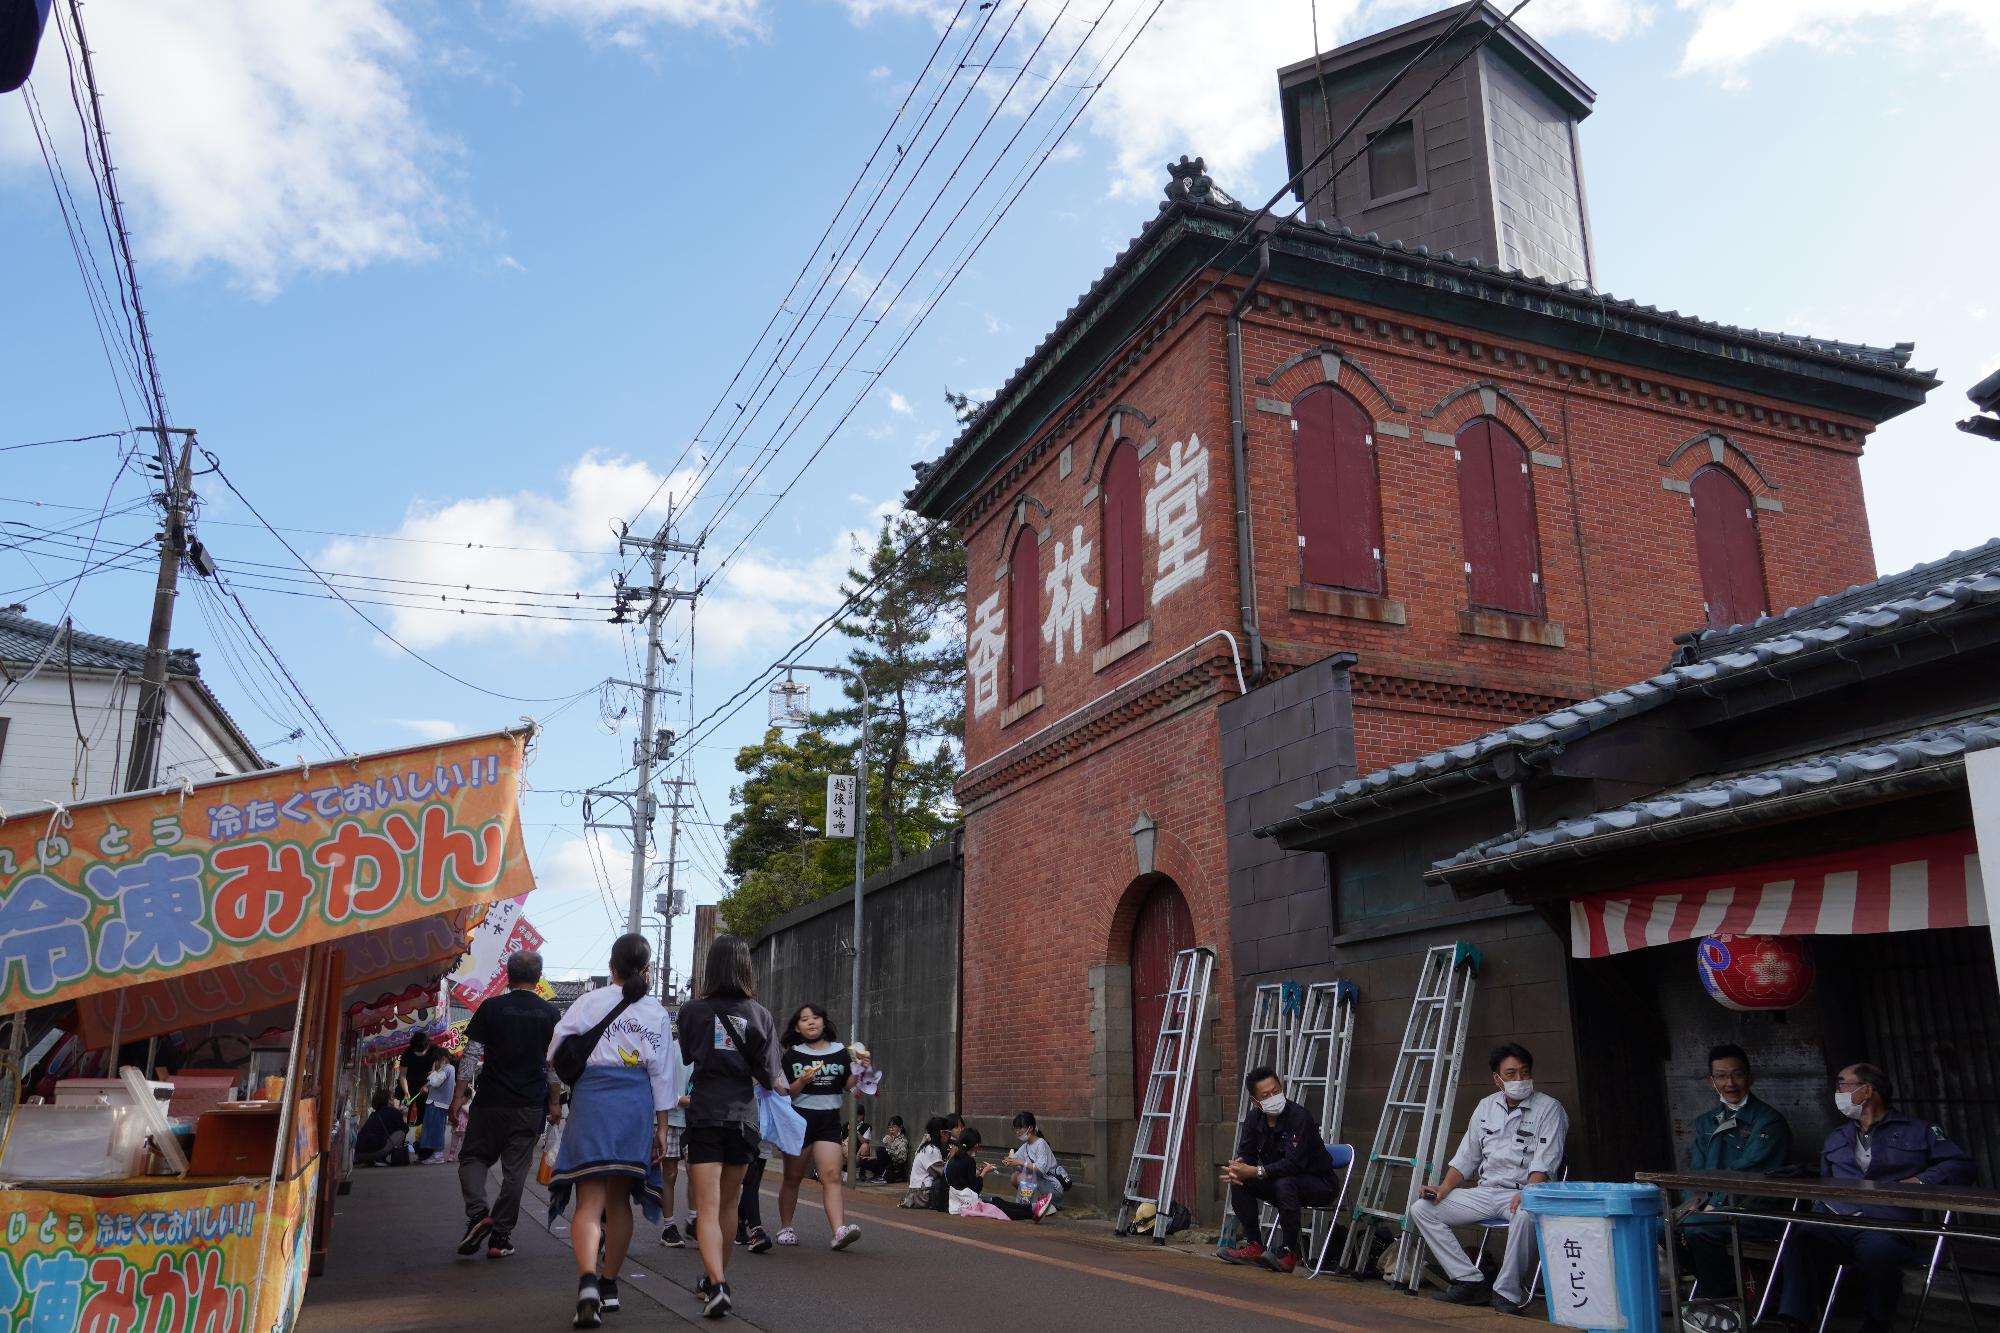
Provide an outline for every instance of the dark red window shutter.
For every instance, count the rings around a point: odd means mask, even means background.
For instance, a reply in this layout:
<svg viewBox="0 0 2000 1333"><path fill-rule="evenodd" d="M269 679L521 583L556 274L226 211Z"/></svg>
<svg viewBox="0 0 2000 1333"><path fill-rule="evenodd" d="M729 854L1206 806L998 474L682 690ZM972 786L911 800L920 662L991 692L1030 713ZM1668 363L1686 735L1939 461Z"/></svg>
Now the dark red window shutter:
<svg viewBox="0 0 2000 1333"><path fill-rule="evenodd" d="M1327 384L1306 390L1293 404L1294 460L1302 575L1306 582L1376 593L1383 592L1380 508L1369 417L1349 395Z"/></svg>
<svg viewBox="0 0 2000 1333"><path fill-rule="evenodd" d="M1011 557L1007 628L1010 702L1035 689L1040 683L1041 577L1038 534L1030 527L1024 526L1016 540Z"/></svg>
<svg viewBox="0 0 2000 1333"><path fill-rule="evenodd" d="M1456 436L1460 506L1469 601L1473 607L1529 616L1541 615L1541 603L1535 518L1529 453L1505 425L1484 416L1463 426Z"/></svg>
<svg viewBox="0 0 2000 1333"><path fill-rule="evenodd" d="M1751 623L1767 610L1764 579L1752 497L1744 486L1724 468L1708 464L1695 473L1690 486L1699 569L1708 622L1717 628Z"/></svg>
<svg viewBox="0 0 2000 1333"><path fill-rule="evenodd" d="M1142 589L1143 527L1140 493L1140 472L1137 450L1130 441L1120 440L1112 451L1103 475L1101 542L1102 580L1104 591L1104 636L1107 641L1138 624L1146 616Z"/></svg>

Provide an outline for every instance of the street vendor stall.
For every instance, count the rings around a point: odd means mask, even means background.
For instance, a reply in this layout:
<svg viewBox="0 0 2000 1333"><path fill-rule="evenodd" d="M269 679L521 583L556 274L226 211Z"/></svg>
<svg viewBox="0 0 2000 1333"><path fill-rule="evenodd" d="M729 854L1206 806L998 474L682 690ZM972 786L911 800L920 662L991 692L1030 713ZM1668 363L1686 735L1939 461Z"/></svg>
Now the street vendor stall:
<svg viewBox="0 0 2000 1333"><path fill-rule="evenodd" d="M52 1012L87 1046L110 1048L173 1032L189 1038L249 1018L246 1067L192 1068L153 1083L129 1064L114 1080L57 1082L54 1101L9 1102L0 1153L0 1315L7 1326L52 1330L163 1326L279 1333L291 1326L303 1295L310 1255L325 1245L341 1163L338 1105L355 1046L349 1009L393 1002L430 969L447 969L487 907L533 889L515 808L529 731L515 731L118 797L0 821L0 1015ZM23 1023L15 1021L8 1087L19 1088Z"/></svg>

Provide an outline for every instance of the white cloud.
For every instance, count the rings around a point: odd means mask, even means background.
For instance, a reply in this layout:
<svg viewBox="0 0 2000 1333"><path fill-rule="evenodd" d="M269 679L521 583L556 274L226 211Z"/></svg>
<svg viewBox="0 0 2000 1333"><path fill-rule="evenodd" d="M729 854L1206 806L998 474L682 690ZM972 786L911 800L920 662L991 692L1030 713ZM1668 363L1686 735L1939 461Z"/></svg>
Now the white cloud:
<svg viewBox="0 0 2000 1333"><path fill-rule="evenodd" d="M459 724L447 720L433 719L394 719L393 724L403 728L426 740L442 740L466 734Z"/></svg>
<svg viewBox="0 0 2000 1333"><path fill-rule="evenodd" d="M888 78L892 72L887 65L879 65L869 70L869 78L878 80Z"/></svg>
<svg viewBox="0 0 2000 1333"><path fill-rule="evenodd" d="M767 656L791 643L840 603L842 586L849 570L866 564L865 552L877 538L882 521L900 508L892 501L873 504L864 522L836 533L816 555L796 560L747 549L726 567L700 604L698 648L705 662L714 654L725 662ZM849 496L866 506L865 497Z"/></svg>
<svg viewBox="0 0 2000 1333"><path fill-rule="evenodd" d="M1695 27L1683 52L1682 71L1719 74L1727 80L1740 81L1742 68L1756 56L1782 43L1795 43L1819 50L1842 50L1874 36L1868 25L1890 21L1902 24L1901 37L1907 41L1920 40L1926 27L1948 23L1954 31L1969 30L1992 51L2000 53L2000 5L1990 0L1677 0L1679 7L1694 14Z"/></svg>
<svg viewBox="0 0 2000 1333"><path fill-rule="evenodd" d="M530 271L512 255L502 254L497 261L500 267L524 274Z"/></svg>
<svg viewBox="0 0 2000 1333"><path fill-rule="evenodd" d="M913 415L913 409L908 399L898 391L888 390L886 397L887 405L892 412L901 415L908 416Z"/></svg>
<svg viewBox="0 0 2000 1333"><path fill-rule="evenodd" d="M421 260L432 253L451 206L438 177L449 147L427 124L414 103L409 82L426 53L387 0L331 0L303 5L156 0L144 4L92 6L89 33L118 171L141 259L184 271L215 264L253 293L267 297L298 272L341 272L384 260ZM69 103L60 44L51 33L34 83L46 108ZM81 147L74 140L63 148L74 173L81 169ZM23 142L14 135L0 143L0 156L18 156Z"/></svg>
<svg viewBox="0 0 2000 1333"><path fill-rule="evenodd" d="M518 7L544 20L573 22L621 47L639 46L643 40L632 25L651 25L686 29L707 28L730 37L755 36L763 30L763 9L760 0L516 0Z"/></svg>
<svg viewBox="0 0 2000 1333"><path fill-rule="evenodd" d="M334 540L316 558L320 568L387 579L408 579L460 586L456 596L513 601L535 600L513 593L463 589L464 584L557 595L574 591L600 596L609 592L610 555L616 541L609 525L630 513L635 500L659 490L647 511L636 522L643 526L664 516L670 497L690 492L699 456L662 487L660 474L645 463L591 452L568 469L559 495L528 491L412 504L400 525L387 535L405 541ZM588 613L608 605L601 600L583 603L570 621L458 614L462 610L525 612L527 607L442 601L437 609L369 608L372 614L387 615L393 633L419 649L455 640L534 639L589 630L601 623ZM554 548L550 550L510 550L503 547Z"/></svg>

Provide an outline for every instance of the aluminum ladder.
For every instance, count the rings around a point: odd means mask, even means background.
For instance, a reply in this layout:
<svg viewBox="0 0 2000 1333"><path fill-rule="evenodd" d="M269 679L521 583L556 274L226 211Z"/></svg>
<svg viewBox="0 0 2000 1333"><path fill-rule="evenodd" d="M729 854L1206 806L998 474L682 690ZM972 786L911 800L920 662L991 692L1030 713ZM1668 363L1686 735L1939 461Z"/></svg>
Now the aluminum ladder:
<svg viewBox="0 0 2000 1333"><path fill-rule="evenodd" d="M1267 983L1256 987L1253 997L1249 1033L1241 1069L1245 1072L1262 1065L1272 1066L1284 1080L1288 1066L1289 1054L1293 1047L1293 1023L1283 1010L1283 984ZM1239 1126L1250 1109L1250 1097L1247 1084L1240 1089L1237 1122Z"/></svg>
<svg viewBox="0 0 2000 1333"><path fill-rule="evenodd" d="M1138 1205L1151 1201L1157 1211L1152 1227L1155 1243L1164 1245L1171 1205L1215 956L1212 949L1197 947L1179 951L1175 956L1161 1022L1116 1225L1117 1235L1130 1234ZM1147 1164L1158 1164L1157 1191L1150 1195L1141 1195Z"/></svg>
<svg viewBox="0 0 2000 1333"><path fill-rule="evenodd" d="M1339 1142L1344 1109L1346 1078L1353 1034L1358 990L1351 981L1316 982L1307 986L1291 1039L1291 1059L1283 1074L1287 1096L1315 1117L1322 1141L1330 1146ZM1308 1254L1319 1251L1321 1227L1337 1222L1333 1209L1307 1208L1304 1243ZM1262 1212L1267 1246L1273 1243L1275 1211L1267 1206Z"/></svg>
<svg viewBox="0 0 2000 1333"><path fill-rule="evenodd" d="M1461 942L1428 949L1382 1112L1356 1197L1339 1268L1360 1275L1374 1252L1378 1232L1393 1224L1402 1240L1387 1280L1415 1292L1420 1287L1425 1248L1408 1221L1407 1211L1418 1190L1441 1179L1449 1151L1452 1108L1458 1087L1480 954L1477 949Z"/></svg>

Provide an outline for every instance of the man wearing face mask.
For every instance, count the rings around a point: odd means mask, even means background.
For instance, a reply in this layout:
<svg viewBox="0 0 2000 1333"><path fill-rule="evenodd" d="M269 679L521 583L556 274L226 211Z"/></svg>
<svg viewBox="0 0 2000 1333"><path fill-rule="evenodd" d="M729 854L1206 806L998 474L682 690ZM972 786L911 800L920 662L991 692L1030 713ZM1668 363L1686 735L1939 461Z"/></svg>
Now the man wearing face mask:
<svg viewBox="0 0 2000 1333"><path fill-rule="evenodd" d="M1234 1155L1220 1175L1228 1186L1231 1207L1242 1226L1245 1242L1219 1255L1228 1263L1257 1263L1287 1275L1296 1269L1302 1246L1301 1211L1306 1206L1330 1206L1337 1195L1337 1173L1316 1122L1304 1107L1288 1099L1276 1071L1266 1065L1250 1069L1245 1079L1252 1103L1239 1127ZM1281 1250L1267 1251L1261 1240L1260 1209L1267 1202L1277 1209L1283 1241Z"/></svg>
<svg viewBox="0 0 2000 1333"><path fill-rule="evenodd" d="M1525 1284L1535 1245L1532 1218L1519 1210L1523 1186L1550 1180L1564 1160L1568 1123L1566 1111L1554 1098L1534 1090L1532 1054L1522 1046L1509 1042L1490 1052L1489 1065L1497 1091L1479 1103L1439 1185L1424 1188L1410 1206L1409 1219L1451 1282L1437 1299L1469 1305L1489 1303L1506 1313L1517 1313L1526 1298ZM1499 1274L1490 1290L1451 1228L1508 1218L1508 1239Z"/></svg>
<svg viewBox="0 0 2000 1333"><path fill-rule="evenodd" d="M1789 1163L1791 1148L1789 1128L1782 1114L1752 1094L1754 1080L1746 1053L1734 1044L1722 1044L1708 1051L1708 1084L1720 1103L1696 1119L1688 1155L1688 1170L1766 1173ZM1693 1201L1675 1229L1685 1246L1698 1286L1697 1295L1705 1300L1726 1299L1737 1295L1729 1219L1710 1215L1709 1208L1723 1205L1733 1196L1716 1192ZM1753 1238L1773 1233L1756 1223L1743 1223L1743 1235Z"/></svg>
<svg viewBox="0 0 2000 1333"><path fill-rule="evenodd" d="M1834 1088L1834 1103L1846 1122L1825 1138L1819 1173L1828 1180L1876 1180L1929 1185L1962 1185L1974 1182L1974 1164L1966 1151L1946 1138L1941 1127L1889 1107L1892 1088L1884 1071L1862 1062L1841 1069ZM1901 1295L1903 1267L1920 1261L1925 1249L1914 1239L1893 1233L1801 1225L1794 1229L1780 1265L1781 1294L1779 1322L1796 1330L1817 1324L1837 1264L1847 1267L1843 1290L1858 1289L1865 1307L1862 1333L1887 1333ZM1815 1211L1913 1222L1919 1215L1915 1210L1879 1205L1819 1203Z"/></svg>

